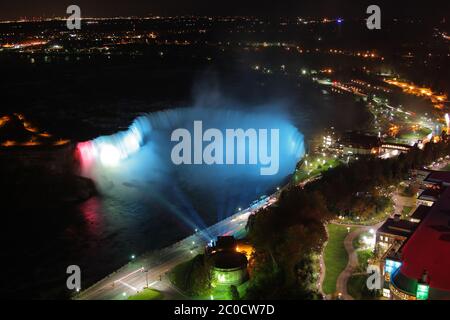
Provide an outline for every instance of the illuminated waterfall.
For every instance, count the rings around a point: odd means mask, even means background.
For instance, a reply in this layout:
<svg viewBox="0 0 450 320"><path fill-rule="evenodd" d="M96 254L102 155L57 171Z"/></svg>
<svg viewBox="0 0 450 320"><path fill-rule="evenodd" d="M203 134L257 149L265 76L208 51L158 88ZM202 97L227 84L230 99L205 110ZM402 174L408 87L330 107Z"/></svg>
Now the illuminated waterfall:
<svg viewBox="0 0 450 320"><path fill-rule="evenodd" d="M193 227L204 228L206 217L212 217L217 221L235 212L238 207L244 208L254 200L279 186L287 176L293 172L297 163L305 153L303 136L282 112L263 108L250 112L239 109L230 110L224 109L208 109L200 107L190 107L157 112L141 116L134 121L127 131L108 136L101 136L91 141L80 143L78 147L84 174L92 178L98 184L101 194L133 201L139 203L152 199L151 203L160 205L178 216L185 222ZM277 174L269 176L260 176L260 164L230 165L174 165L171 160L171 152L176 142L171 142L171 134L175 129L185 128L192 133L194 121L202 121L204 129L216 128L222 131L232 128L251 129L279 129L279 169Z"/></svg>

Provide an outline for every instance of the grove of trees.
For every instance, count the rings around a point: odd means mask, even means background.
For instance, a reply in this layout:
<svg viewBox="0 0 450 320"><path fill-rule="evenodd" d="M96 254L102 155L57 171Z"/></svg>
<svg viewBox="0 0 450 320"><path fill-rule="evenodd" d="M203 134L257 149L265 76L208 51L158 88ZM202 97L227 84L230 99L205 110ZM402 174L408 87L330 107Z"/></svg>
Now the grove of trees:
<svg viewBox="0 0 450 320"><path fill-rule="evenodd" d="M255 249L251 271L250 283L247 293L248 299L304 299L319 298L317 287L318 268L317 257L327 237L324 223L340 215L353 214L355 211L362 215L368 215L389 205L390 199L382 195L382 191L406 178L412 169L417 169L442 157L450 154L450 145L447 140L436 143L427 143L423 150L414 147L408 152L391 159L366 158L339 166L324 173L321 179L313 182L302 188L294 186L283 191L277 204L250 216L247 223L249 238Z"/></svg>

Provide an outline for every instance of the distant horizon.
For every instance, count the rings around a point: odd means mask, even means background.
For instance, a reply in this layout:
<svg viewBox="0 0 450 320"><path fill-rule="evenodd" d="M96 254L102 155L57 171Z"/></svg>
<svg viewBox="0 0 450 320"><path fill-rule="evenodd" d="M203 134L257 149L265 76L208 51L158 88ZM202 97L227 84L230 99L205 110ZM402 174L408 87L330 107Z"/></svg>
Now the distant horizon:
<svg viewBox="0 0 450 320"><path fill-rule="evenodd" d="M65 16L67 7L74 4L81 7L82 16L97 18L130 17L161 16L180 16L184 15L203 16L234 16L291 17L297 16L314 17L343 17L349 19L366 17L366 8L375 1L363 0L357 2L348 0L318 0L314 1L296 0L285 0L275 4L269 0L230 0L213 4L206 0L155 0L150 2L143 0L130 0L126 2L102 0L91 1L85 0L70 1L66 0L41 0L37 3L30 0L17 0L13 2L0 3L0 21L16 21L24 19L33 19L38 18L47 19ZM387 0L379 0L374 3L380 6L383 17L392 18L414 17L428 20L432 19L441 20L450 9L450 4L446 1L434 0L423 3L416 3L412 4L406 0L391 1Z"/></svg>
<svg viewBox="0 0 450 320"><path fill-rule="evenodd" d="M155 14L139 15L117 15L105 16L82 16L80 20L91 20L95 19L100 20L123 19L147 19L159 17L160 18L171 18L180 17L215 18L238 17L272 19L278 19L289 18L293 19L297 18L302 19L329 19L330 22L338 19L342 19L345 21L357 21L364 20L366 17L327 16L329 15L282 15L275 17L270 17L260 14L256 15L246 14L248 15L238 14L222 14L224 15L216 14ZM62 15L60 16L56 15L48 16L27 16L8 19L4 18L0 18L0 23L36 22L43 21L65 20L69 15L68 13L66 16ZM390 21L398 19L403 21L408 19L428 21L433 20L437 23L442 22L443 19L439 17L429 17L425 19L421 17L411 16L400 16L398 17L394 16L386 20Z"/></svg>

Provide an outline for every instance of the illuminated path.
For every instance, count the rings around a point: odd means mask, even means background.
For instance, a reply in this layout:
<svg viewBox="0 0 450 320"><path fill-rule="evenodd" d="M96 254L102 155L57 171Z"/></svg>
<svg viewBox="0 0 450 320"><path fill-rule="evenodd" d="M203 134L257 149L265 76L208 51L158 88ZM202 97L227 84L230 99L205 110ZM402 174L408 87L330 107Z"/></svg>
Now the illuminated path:
<svg viewBox="0 0 450 320"><path fill-rule="evenodd" d="M207 244L203 235L207 231L208 235L215 237L225 234L235 234L245 227L248 217L252 212L248 208L210 227L205 231L201 231L171 246L139 257L123 267L87 289L78 294L74 299L87 300L110 300L125 299L146 287L148 282L149 287L159 290L165 294L165 299L176 299L185 298L182 293L172 286L166 275L172 268L181 263L187 261L196 255L204 252L204 248ZM277 192L269 198L267 203L263 203L251 210L255 211L266 205L275 201L280 192Z"/></svg>
<svg viewBox="0 0 450 320"><path fill-rule="evenodd" d="M346 267L337 278L336 287L336 291L341 294L344 300L354 300L354 298L348 293L347 288L347 284L349 279L353 274L354 270L358 267L359 263L356 251L353 245L353 240L357 237L362 233L372 229L376 230L385 222L383 221L373 226L367 226L347 225L353 227L357 227L359 228L348 234L344 240L344 245L348 255L348 262Z"/></svg>
<svg viewBox="0 0 450 320"><path fill-rule="evenodd" d="M353 246L353 240L357 237L362 233L370 229L369 227L361 227L353 231L346 236L344 240L344 245L348 255L348 262L345 268L340 274L337 279L336 286L336 291L342 295L343 300L353 300L352 296L348 294L347 288L347 284L348 280L352 275L354 270L358 267L358 259L355 248Z"/></svg>

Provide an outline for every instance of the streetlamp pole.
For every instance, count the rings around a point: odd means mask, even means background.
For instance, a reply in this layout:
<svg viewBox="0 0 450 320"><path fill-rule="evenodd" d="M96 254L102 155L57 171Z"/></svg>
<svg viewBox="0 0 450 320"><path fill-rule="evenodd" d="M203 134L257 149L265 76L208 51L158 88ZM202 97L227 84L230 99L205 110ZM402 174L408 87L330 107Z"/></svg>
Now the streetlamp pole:
<svg viewBox="0 0 450 320"><path fill-rule="evenodd" d="M149 288L148 277L148 270L144 270L144 271L146 275L146 287Z"/></svg>

